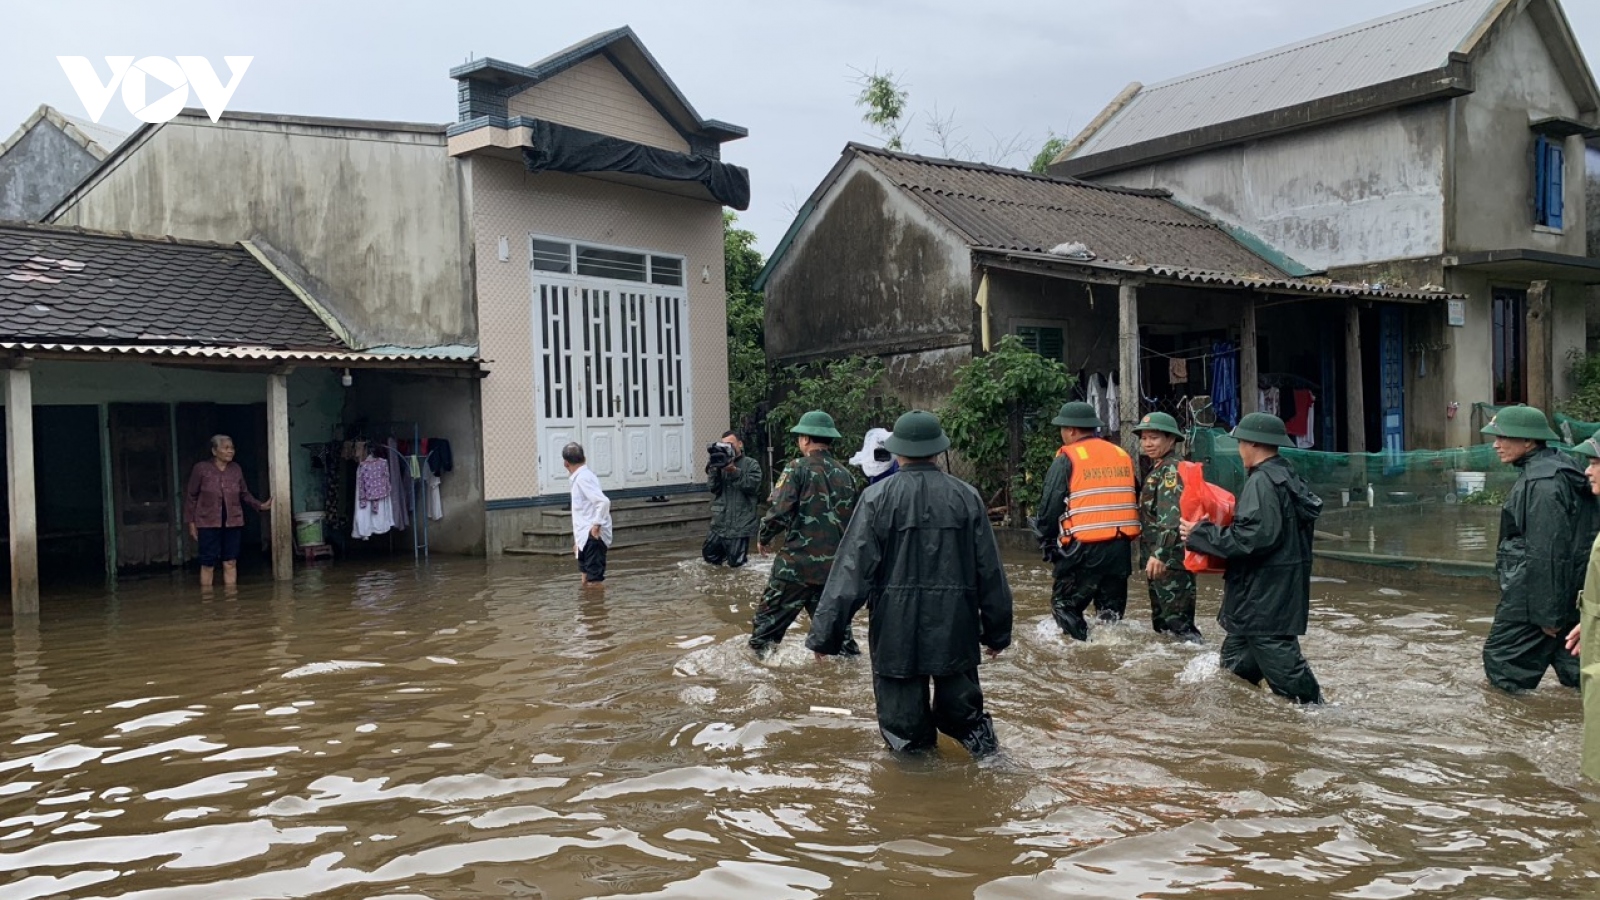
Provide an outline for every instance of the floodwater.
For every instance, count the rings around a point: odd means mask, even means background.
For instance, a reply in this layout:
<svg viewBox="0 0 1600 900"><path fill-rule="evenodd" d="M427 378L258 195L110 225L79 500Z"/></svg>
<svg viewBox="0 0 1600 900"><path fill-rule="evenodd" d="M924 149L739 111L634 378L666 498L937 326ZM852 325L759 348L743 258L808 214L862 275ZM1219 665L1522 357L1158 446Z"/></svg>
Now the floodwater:
<svg viewBox="0 0 1600 900"><path fill-rule="evenodd" d="M1500 519L1500 507L1494 506L1413 503L1408 505L1381 506L1375 510L1327 510L1316 526L1323 538L1318 544L1318 548L1438 560L1493 563Z"/></svg>
<svg viewBox="0 0 1600 900"><path fill-rule="evenodd" d="M1160 897L1254 890L1269 898L1590 897L1600 871L1596 789L1577 777L1580 714L1577 695L1553 684L1516 699L1485 689L1477 655L1494 601L1488 595L1436 596L1319 580L1306 649L1332 705L1298 709L1216 670L1216 579L1206 579L1201 602L1208 647L1176 645L1151 635L1141 599L1131 621L1098 630L1088 645L1066 643L1048 619L1048 579L1039 563L1010 560L1019 607L1014 647L981 670L1005 755L977 764L947 741L933 757L898 759L884 750L873 725L869 670L863 661L813 661L796 630L768 664L749 656L743 634L765 578L760 569L711 570L679 547L617 552L605 591L581 591L570 560L357 564L302 571L291 587L257 582L207 600L193 587L160 581L50 603L40 624L0 625L0 852L0 898L439 898ZM813 712L814 706L848 708L850 717Z"/></svg>

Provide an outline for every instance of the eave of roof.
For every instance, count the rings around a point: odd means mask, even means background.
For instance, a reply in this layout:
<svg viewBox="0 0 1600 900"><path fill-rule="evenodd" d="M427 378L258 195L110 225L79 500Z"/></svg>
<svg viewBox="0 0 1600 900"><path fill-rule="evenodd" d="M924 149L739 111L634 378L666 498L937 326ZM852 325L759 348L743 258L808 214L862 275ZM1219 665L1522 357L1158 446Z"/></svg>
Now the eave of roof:
<svg viewBox="0 0 1600 900"><path fill-rule="evenodd" d="M1136 265L1100 260L1082 260L1046 253L989 250L978 247L974 252L987 258L1021 260L1064 270L1079 268L1109 273L1119 278L1140 278L1229 289L1318 296L1334 296L1355 299L1418 303L1452 299L1463 299L1465 295L1436 291L1410 291L1369 284L1335 282L1327 279L1276 278L1157 265Z"/></svg>
<svg viewBox="0 0 1600 900"><path fill-rule="evenodd" d="M478 357L465 357L422 350L388 353L349 351L290 350L266 347L241 346L231 347L164 345L107 345L25 341L0 341L0 350L14 357L87 357L156 359L237 364L258 364L264 368L293 364L340 368L423 368L476 369L488 361Z"/></svg>

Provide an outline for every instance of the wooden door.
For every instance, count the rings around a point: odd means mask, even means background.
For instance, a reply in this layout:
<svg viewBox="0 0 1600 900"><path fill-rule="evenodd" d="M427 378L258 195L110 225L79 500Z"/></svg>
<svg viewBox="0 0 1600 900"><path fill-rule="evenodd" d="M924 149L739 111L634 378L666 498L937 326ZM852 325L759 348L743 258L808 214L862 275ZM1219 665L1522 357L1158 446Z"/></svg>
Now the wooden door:
<svg viewBox="0 0 1600 900"><path fill-rule="evenodd" d="M173 564L177 524L174 512L175 492L173 467L171 407L166 404L110 404L108 411L112 460L112 481L119 569Z"/></svg>

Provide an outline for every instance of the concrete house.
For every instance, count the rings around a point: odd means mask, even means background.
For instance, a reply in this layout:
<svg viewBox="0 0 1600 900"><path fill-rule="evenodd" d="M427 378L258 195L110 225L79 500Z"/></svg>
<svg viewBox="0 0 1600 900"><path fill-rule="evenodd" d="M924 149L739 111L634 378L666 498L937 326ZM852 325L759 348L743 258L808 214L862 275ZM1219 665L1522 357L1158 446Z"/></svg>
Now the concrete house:
<svg viewBox="0 0 1600 900"><path fill-rule="evenodd" d="M472 377L355 377L351 391L382 399L384 409L362 419L451 441L456 472L444 481L446 518L429 533L434 550L475 553L521 550L571 553L564 515L569 490L558 451L569 440L583 441L602 483L618 503L624 533L637 517L658 525L695 526L709 515L693 456L702 436L726 429L722 206L746 207L750 182L743 169L720 162L720 144L744 135L743 128L701 118L630 29L622 28L582 42L526 67L485 59L455 68L458 122L439 125L228 112L217 123L198 110L140 129L49 213L50 222L219 242L245 241L304 290L348 347L368 353L455 358Z"/></svg>
<svg viewBox="0 0 1600 900"><path fill-rule="evenodd" d="M1364 343L1376 328L1381 385L1367 397L1366 449L1458 446L1478 441L1475 406L1525 402L1549 408L1570 391L1568 354L1584 350L1584 285L1600 282L1600 262L1586 256L1584 137L1600 122L1600 93L1558 0L1436 0L1386 17L1149 86L1132 83L1062 151L1049 171L1109 185L1169 190L1175 199L1266 242L1300 265L1340 280L1443 289L1462 296L1403 309L1374 306L1350 321Z"/></svg>
<svg viewBox="0 0 1600 900"><path fill-rule="evenodd" d="M1291 262L1175 202L1162 190L1102 185L955 160L929 158L852 144L807 200L758 279L766 298L765 340L769 358L777 367L854 355L879 357L887 363L888 387L908 405L935 409L949 396L955 369L1011 334L1033 350L1064 364L1087 396L1101 401L1109 425L1131 441L1128 429L1144 411L1212 408L1225 426L1256 406L1256 391L1240 392L1239 385L1267 381L1289 391L1314 388L1317 400L1303 410L1305 446L1343 450L1350 421L1364 421L1361 397L1375 382L1363 362L1375 349L1351 341L1345 325L1356 305L1376 303L1406 309L1434 304L1437 294L1296 277ZM1292 374L1303 357L1331 361L1305 379Z"/></svg>
<svg viewBox="0 0 1600 900"><path fill-rule="evenodd" d="M0 220L37 220L50 209L91 171L127 136L123 133L83 119L65 115L48 105L41 105L0 147Z"/></svg>
<svg viewBox="0 0 1600 900"><path fill-rule="evenodd" d="M353 349L307 292L249 242L217 243L25 223L0 223L0 347L7 437L3 489L13 611L37 612L41 592L122 572L172 568L196 556L182 517L184 483L193 464L209 457L208 438L217 432L231 434L252 492L275 500L271 515L246 517L245 544L270 550L276 578L293 576L293 515L313 500L323 510L335 485L301 448L326 441L338 423L387 413L388 398L373 387L385 381L465 383L477 362L439 354L363 352ZM365 386L354 391L341 387L341 374ZM439 543L453 540L446 525Z"/></svg>

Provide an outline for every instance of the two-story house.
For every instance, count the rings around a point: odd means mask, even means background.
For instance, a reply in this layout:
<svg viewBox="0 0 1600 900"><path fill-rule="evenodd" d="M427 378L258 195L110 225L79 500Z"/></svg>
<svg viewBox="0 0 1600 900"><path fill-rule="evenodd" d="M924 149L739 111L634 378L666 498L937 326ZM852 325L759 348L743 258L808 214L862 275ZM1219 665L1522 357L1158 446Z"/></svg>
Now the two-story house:
<svg viewBox="0 0 1600 900"><path fill-rule="evenodd" d="M1600 92L1558 0L1438 0L1385 17L1149 86L1134 83L1117 96L1053 161L1050 172L1117 186L1165 189L1178 201L1263 240L1306 268L1340 280L1412 288L1442 286L1453 298L1404 307L1375 302L1351 322L1374 348L1378 378L1368 387L1366 445L1370 450L1463 445L1478 440L1475 406L1528 402L1548 409L1570 391L1569 356L1585 350L1585 285L1600 282L1600 262L1586 255L1584 136L1593 132L1600 112Z"/></svg>

